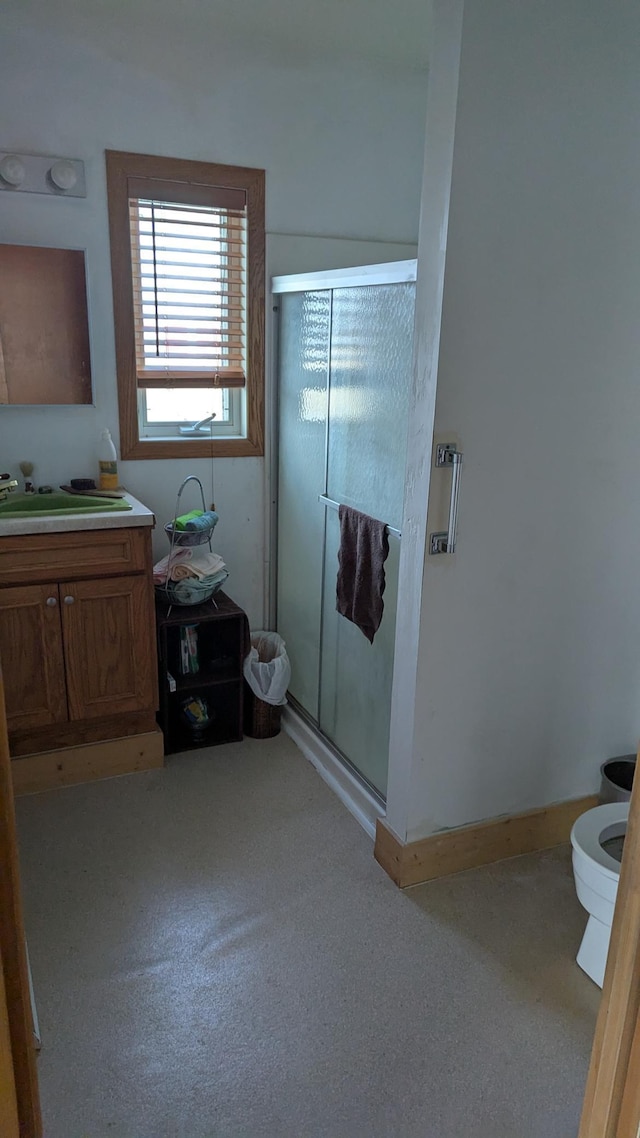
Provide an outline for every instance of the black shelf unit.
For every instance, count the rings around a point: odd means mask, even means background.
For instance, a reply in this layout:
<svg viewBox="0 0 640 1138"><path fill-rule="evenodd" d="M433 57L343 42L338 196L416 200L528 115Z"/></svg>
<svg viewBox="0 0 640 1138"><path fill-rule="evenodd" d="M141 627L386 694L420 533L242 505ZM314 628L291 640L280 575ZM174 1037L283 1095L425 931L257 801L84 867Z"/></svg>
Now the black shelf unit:
<svg viewBox="0 0 640 1138"><path fill-rule="evenodd" d="M164 735L166 754L240 740L243 736L243 680L242 665L250 646L248 621L245 612L220 590L211 601L195 606L171 606L161 595L156 594L160 707L157 719ZM189 695L198 696L205 700L213 717L211 725L200 735L195 736L182 716L182 703ZM197 626L199 672L183 676L180 667L180 646L181 628L191 625ZM170 691L169 672L175 681L176 691Z"/></svg>

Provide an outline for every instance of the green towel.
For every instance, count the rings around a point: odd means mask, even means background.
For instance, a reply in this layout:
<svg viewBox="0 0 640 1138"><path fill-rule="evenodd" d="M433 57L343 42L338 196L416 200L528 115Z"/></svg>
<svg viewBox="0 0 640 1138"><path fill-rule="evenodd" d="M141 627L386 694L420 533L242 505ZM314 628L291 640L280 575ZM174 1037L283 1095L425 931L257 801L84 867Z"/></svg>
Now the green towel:
<svg viewBox="0 0 640 1138"><path fill-rule="evenodd" d="M175 530L183 531L187 529L187 523L191 522L203 515L203 510L194 510L175 519Z"/></svg>
<svg viewBox="0 0 640 1138"><path fill-rule="evenodd" d="M213 511L206 511L199 516L188 521L186 525L186 530L191 532L196 531L205 531L212 530L218 522L218 514Z"/></svg>

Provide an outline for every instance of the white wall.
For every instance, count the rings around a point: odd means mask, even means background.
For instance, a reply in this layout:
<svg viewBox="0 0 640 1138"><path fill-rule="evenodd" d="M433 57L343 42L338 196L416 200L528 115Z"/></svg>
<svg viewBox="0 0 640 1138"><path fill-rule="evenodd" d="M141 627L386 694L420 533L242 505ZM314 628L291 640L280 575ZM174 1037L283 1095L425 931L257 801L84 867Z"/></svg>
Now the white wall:
<svg viewBox="0 0 640 1138"><path fill-rule="evenodd" d="M103 151L110 148L265 167L267 172L268 272L284 273L413 256L417 231L427 76L418 69L317 55L311 39L305 48L278 50L277 25L270 21L271 39L263 52L255 41L242 48L242 27L225 37L225 18L233 21L234 5L187 3L165 7L174 22L151 32L151 17L163 7L143 0L120 5L68 0L8 0L0 19L0 149L65 155L85 160L88 191L86 201L7 193L0 194L0 241L82 247L87 249L91 339L95 408L2 408L0 415L0 468L15 469L22 458L36 462L35 480L54 483L93 472L99 428L106 425L118 436L110 270ZM187 472L201 475L208 494L213 476L221 522L215 534L231 570L228 589L257 625L263 620L264 563L264 463L257 459L225 459L212 462L123 462L121 480L156 512L160 523L171 517L178 485ZM160 531L155 545L164 550L164 539Z"/></svg>
<svg viewBox="0 0 640 1138"><path fill-rule="evenodd" d="M467 0L464 20L437 395L436 434L460 439L465 455L457 551L454 557L427 558L424 577L415 748L403 835L414 839L444 828L581 795L598 786L598 764L607 756L635 749L640 730L640 159L637 124L640 120L640 7L620 0L539 0L527 4L504 0ZM450 476L434 473L429 528L441 528Z"/></svg>

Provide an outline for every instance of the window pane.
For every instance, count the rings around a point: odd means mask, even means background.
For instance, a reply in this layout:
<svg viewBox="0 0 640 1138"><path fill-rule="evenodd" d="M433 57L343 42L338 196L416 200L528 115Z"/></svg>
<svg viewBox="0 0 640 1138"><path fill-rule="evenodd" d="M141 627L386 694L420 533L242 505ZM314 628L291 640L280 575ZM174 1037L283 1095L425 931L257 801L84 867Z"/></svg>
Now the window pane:
<svg viewBox="0 0 640 1138"><path fill-rule="evenodd" d="M229 421L229 406L228 393L222 389L146 389L147 423L180 423L184 422L193 423L216 412L216 423Z"/></svg>

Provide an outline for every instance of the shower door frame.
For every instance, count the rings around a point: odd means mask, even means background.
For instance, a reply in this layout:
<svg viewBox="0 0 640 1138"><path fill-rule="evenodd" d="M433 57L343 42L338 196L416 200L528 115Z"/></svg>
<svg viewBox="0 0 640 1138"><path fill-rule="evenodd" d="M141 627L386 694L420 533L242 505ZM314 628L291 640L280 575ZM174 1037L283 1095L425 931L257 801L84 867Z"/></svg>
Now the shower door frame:
<svg viewBox="0 0 640 1138"><path fill-rule="evenodd" d="M271 333L270 371L267 399L267 437L270 441L267 463L267 574L268 594L265 602L269 628L277 629L278 531L279 424L279 325L280 317L279 296L288 293L314 292L379 285L417 283L417 259L412 259L325 271L273 276L271 283L271 301L274 318ZM284 725L304 752L370 835L374 836L376 820L386 815L386 800L349 759L323 732L314 718L291 697L289 707L285 710ZM396 638L393 663L393 687L395 682L398 647ZM326 480L328 455L325 451L325 486L317 494L327 494ZM322 654L322 628L319 653ZM325 429L329 430L329 414Z"/></svg>

